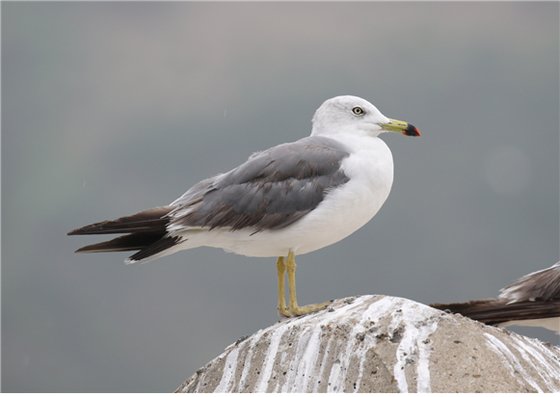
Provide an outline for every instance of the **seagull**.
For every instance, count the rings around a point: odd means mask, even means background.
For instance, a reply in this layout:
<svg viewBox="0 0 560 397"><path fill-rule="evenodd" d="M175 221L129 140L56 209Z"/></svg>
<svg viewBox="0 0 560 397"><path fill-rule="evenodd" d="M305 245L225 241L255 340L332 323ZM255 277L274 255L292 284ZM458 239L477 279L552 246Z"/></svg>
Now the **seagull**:
<svg viewBox="0 0 560 397"><path fill-rule="evenodd" d="M67 235L113 234L125 234L114 239L80 248L76 252L98 252L137 251L124 262L129 264L146 262L180 251L204 246L220 248L228 252L254 257L276 257L278 284L278 311L282 317L293 317L312 313L326 308L331 302L298 306L296 291L296 256L315 251L342 240L366 224L379 211L389 194L393 181L393 161L390 149L378 136L385 132L400 133L407 136L420 136L419 130L410 123L385 117L371 102L355 96L345 95L326 100L313 115L311 135L294 142L284 143L251 155L246 162L229 171L198 182L177 199L168 205L149 209L117 219L95 223L71 231ZM285 300L285 282L287 274L289 302Z"/></svg>
<svg viewBox="0 0 560 397"><path fill-rule="evenodd" d="M511 325L540 327L548 329L560 334L560 261L550 267L536 271L523 276L516 281L500 290L500 295L495 299L476 300L462 303L440 304L433 304L432 306L441 310L446 310L466 316L489 325L494 325L502 327Z"/></svg>

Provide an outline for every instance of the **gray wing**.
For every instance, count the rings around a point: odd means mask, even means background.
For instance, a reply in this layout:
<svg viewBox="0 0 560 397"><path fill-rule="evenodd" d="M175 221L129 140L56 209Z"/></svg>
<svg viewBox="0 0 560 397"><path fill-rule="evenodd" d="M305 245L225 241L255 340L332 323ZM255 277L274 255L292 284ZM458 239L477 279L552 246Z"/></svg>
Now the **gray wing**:
<svg viewBox="0 0 560 397"><path fill-rule="evenodd" d="M446 310L463 315L490 325L494 325L529 320L539 320L560 317L560 261L554 265L548 268L525 275L515 282L503 288L498 298L459 303L441 304L432 304L431 306L441 310ZM541 326L548 328L545 324Z"/></svg>
<svg viewBox="0 0 560 397"><path fill-rule="evenodd" d="M171 205L174 209L169 215L171 219L169 230L179 230L190 227L242 229L250 228L255 231L280 229L295 222L316 208L330 190L346 183L349 179L341 168L341 161L349 155L349 151L341 144L334 140L323 137L308 137L295 142L279 145L253 155L243 164L227 173L199 182Z"/></svg>
<svg viewBox="0 0 560 397"><path fill-rule="evenodd" d="M557 262L556 264L548 268L525 275L515 282L503 288L499 297L510 302L529 301L542 300L546 301L553 300L560 300L560 262Z"/></svg>

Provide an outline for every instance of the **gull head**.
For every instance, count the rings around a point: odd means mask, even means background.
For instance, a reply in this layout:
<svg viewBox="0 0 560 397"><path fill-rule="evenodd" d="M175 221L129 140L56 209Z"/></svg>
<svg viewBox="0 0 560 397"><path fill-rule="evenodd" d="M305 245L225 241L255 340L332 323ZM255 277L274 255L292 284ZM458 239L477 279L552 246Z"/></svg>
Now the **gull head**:
<svg viewBox="0 0 560 397"><path fill-rule="evenodd" d="M312 120L313 126L311 135L355 134L375 137L384 132L397 132L409 136L420 136L419 130L411 124L406 122L389 118L385 116L372 104L366 100L355 96L345 95L335 97L327 100L318 108L314 115Z"/></svg>

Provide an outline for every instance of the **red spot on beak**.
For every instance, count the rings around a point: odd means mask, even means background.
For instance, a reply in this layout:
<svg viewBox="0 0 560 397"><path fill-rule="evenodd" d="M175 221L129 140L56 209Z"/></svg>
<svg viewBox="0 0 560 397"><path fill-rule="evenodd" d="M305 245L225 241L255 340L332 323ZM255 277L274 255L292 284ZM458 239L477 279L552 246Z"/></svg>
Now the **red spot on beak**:
<svg viewBox="0 0 560 397"><path fill-rule="evenodd" d="M408 124L407 128L401 132L407 136L421 136L421 134L419 130L414 126L412 124Z"/></svg>

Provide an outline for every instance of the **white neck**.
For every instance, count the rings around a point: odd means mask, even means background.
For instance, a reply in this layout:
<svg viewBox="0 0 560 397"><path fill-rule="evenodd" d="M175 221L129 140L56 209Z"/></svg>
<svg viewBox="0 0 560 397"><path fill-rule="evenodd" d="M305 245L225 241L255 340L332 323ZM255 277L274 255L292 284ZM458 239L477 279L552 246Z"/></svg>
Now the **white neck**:
<svg viewBox="0 0 560 397"><path fill-rule="evenodd" d="M383 131L378 131L368 128L364 128L360 125L334 125L330 123L327 125L320 123L313 123L312 131L310 136L325 136L346 135L364 136L371 137L376 137Z"/></svg>

